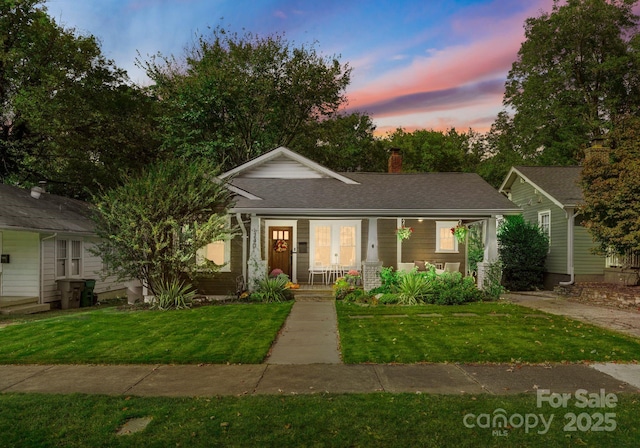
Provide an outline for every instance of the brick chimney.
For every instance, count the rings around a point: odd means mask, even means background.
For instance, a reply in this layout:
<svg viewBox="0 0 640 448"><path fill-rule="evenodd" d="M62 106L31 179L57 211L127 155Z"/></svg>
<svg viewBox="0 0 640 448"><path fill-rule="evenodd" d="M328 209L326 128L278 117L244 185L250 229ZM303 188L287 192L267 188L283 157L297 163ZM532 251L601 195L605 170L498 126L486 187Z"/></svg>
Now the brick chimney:
<svg viewBox="0 0 640 448"><path fill-rule="evenodd" d="M398 148L391 148L390 151L391 153L388 162L388 173L402 173L402 159L401 150Z"/></svg>

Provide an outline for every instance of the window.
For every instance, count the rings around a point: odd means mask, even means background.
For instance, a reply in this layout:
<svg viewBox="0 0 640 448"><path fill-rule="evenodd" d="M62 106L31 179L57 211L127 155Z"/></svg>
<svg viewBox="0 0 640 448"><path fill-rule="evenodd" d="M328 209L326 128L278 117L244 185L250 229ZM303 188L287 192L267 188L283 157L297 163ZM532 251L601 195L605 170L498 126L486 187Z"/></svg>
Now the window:
<svg viewBox="0 0 640 448"><path fill-rule="evenodd" d="M205 260L209 260L217 265L222 266L220 270L222 272L230 272L230 240L222 240L213 242L202 248L197 251L197 264L203 264Z"/></svg>
<svg viewBox="0 0 640 448"><path fill-rule="evenodd" d="M80 277L82 274L82 240L76 240L56 239L56 277L59 278Z"/></svg>
<svg viewBox="0 0 640 448"><path fill-rule="evenodd" d="M551 248L550 221L550 210L545 210L547 211L542 211L538 212L538 224L543 233L546 235L549 241L549 252Z"/></svg>
<svg viewBox="0 0 640 448"><path fill-rule="evenodd" d="M208 260L221 267L219 272L231 272L230 261L231 244L229 239L224 239L226 240L215 241L198 250L196 254L196 263L199 265L204 264L205 260ZM231 224L229 216L227 219L227 226L228 228Z"/></svg>
<svg viewBox="0 0 640 448"><path fill-rule="evenodd" d="M354 220L349 220L341 221L338 220L334 221L310 221L310 265L316 265L329 266L333 264L338 264L342 266L357 267L360 262L360 221Z"/></svg>
<svg viewBox="0 0 640 448"><path fill-rule="evenodd" d="M453 228L457 225L457 221L436 221L436 253L458 253L458 243L451 230Z"/></svg>

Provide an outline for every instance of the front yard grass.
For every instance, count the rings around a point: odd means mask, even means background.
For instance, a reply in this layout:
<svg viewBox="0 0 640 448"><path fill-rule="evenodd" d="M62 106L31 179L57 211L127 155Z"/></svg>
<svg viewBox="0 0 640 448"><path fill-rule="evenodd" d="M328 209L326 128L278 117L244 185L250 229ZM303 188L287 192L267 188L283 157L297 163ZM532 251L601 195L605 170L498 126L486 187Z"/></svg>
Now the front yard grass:
<svg viewBox="0 0 640 448"><path fill-rule="evenodd" d="M194 447L234 446L241 447L298 447L307 446L338 447L439 447L446 446L469 447L488 447L613 446L626 447L637 446L640 435L637 417L640 412L640 401L637 394L617 394L618 402L614 409L592 409L536 407L536 395L495 396L487 395L431 395L372 393L373 394L172 398L92 396L86 395L0 394L0 446L25 447L171 446ZM129 418L152 417L151 423L141 433L119 436L115 433ZM516 427L483 426L483 419L478 426L477 416L484 414L493 417L494 410L503 409ZM590 430L598 412L615 412L615 428L608 424L609 430ZM564 431L570 420L564 415L568 412L589 414L581 420L580 430ZM534 414L550 422L546 433L539 417L537 426L532 426ZM528 418L530 428L525 429L517 415ZM465 419L466 414L475 414L472 418Z"/></svg>
<svg viewBox="0 0 640 448"><path fill-rule="evenodd" d="M266 356L293 303L275 304L238 304L200 307L188 310L170 311L120 311L115 308L100 309L83 312L59 313L53 317L21 321L0 329L0 364L94 364L168 363L185 364L208 363L260 363Z"/></svg>
<svg viewBox="0 0 640 448"><path fill-rule="evenodd" d="M530 363L595 361L602 362L640 360L640 340L609 331L564 317L548 314L508 303L473 303L456 306L423 305L419 306L382 306L370 307L336 301L336 305L343 358L345 363L405 363L428 362L526 362ZM476 316L465 316L468 312Z"/></svg>

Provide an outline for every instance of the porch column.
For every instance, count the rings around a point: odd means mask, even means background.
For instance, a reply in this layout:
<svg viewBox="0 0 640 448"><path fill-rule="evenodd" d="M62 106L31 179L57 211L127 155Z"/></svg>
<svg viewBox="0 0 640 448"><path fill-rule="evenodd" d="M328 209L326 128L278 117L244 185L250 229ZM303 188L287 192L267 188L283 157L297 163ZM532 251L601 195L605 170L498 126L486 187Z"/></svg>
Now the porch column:
<svg viewBox="0 0 640 448"><path fill-rule="evenodd" d="M378 250L378 225L377 227L378 218L368 218L368 236L366 254L366 260L362 264L362 274L364 290L368 291L381 285L380 272L382 267L382 263L379 259Z"/></svg>
<svg viewBox="0 0 640 448"><path fill-rule="evenodd" d="M261 219L255 215L251 215L250 232L250 250L248 264L248 273L247 284L250 291L252 291L256 289L257 282L263 279L266 275L266 260L263 260L261 254L261 239L260 235Z"/></svg>
<svg viewBox="0 0 640 448"><path fill-rule="evenodd" d="M496 216L492 216L484 221L483 225L484 231L484 247L485 245L483 261L478 264L478 270L477 285L479 289L483 289L484 283L489 265L497 261L498 257L497 228Z"/></svg>

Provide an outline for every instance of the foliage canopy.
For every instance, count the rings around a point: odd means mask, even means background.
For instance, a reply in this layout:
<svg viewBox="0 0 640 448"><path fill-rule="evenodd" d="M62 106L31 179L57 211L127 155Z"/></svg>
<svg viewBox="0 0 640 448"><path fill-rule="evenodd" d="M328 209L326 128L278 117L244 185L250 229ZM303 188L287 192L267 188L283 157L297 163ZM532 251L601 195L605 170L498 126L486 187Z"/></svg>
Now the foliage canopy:
<svg viewBox="0 0 640 448"><path fill-rule="evenodd" d="M184 277L190 280L201 274L215 272L220 267L205 259L202 264L196 264L197 251L212 242L231 238L236 232L227 225L227 210L231 203L230 193L224 184L215 178L218 168L209 161L189 162L179 159L156 163L137 177L129 177L123 185L95 196L96 211L95 216L96 234L103 239L98 245L98 250L110 272L122 279L137 278L155 294L165 285L173 284Z"/></svg>

